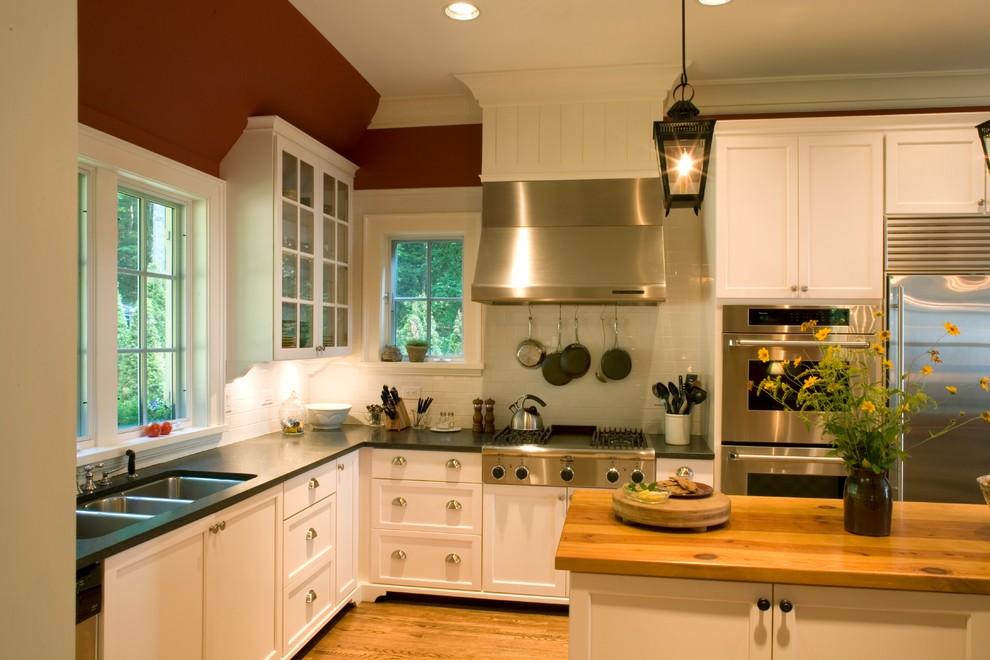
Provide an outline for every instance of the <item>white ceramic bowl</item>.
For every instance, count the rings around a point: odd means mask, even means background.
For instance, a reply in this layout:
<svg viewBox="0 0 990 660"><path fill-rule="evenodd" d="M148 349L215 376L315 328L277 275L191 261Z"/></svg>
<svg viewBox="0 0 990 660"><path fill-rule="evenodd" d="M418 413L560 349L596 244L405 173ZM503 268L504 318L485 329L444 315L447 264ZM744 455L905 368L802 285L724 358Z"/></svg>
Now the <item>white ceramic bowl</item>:
<svg viewBox="0 0 990 660"><path fill-rule="evenodd" d="M986 475L976 478L984 498L989 506L990 504L990 475Z"/></svg>
<svg viewBox="0 0 990 660"><path fill-rule="evenodd" d="M352 407L350 404L336 403L311 403L306 405L308 412L308 418L310 423L314 429L336 429L340 427L346 419Z"/></svg>

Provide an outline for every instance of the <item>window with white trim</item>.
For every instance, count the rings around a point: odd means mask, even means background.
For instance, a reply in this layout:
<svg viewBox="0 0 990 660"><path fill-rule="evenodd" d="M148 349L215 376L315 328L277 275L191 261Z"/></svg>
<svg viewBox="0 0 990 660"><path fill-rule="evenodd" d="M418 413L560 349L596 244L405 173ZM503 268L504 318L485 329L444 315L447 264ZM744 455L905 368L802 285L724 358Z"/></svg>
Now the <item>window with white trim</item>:
<svg viewBox="0 0 990 660"><path fill-rule="evenodd" d="M463 322L463 238L420 239L391 240L390 278L389 343L401 348L411 341L426 341L427 355L434 359L463 359L464 351Z"/></svg>

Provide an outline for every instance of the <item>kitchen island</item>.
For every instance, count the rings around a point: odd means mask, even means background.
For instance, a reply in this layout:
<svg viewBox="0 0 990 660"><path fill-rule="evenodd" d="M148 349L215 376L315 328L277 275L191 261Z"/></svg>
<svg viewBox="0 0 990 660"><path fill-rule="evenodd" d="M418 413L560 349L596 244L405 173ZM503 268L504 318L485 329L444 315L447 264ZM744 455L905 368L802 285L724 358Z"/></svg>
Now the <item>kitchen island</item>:
<svg viewBox="0 0 990 660"><path fill-rule="evenodd" d="M729 522L704 532L660 529L620 522L612 512L611 492L575 492L556 553L556 568L571 571L570 596L571 617L570 658L603 658L660 650L666 655L699 658L874 658L880 655L921 660L936 658L990 658L990 508L979 505L895 503L891 536L876 538L845 533L840 500L732 496Z"/></svg>

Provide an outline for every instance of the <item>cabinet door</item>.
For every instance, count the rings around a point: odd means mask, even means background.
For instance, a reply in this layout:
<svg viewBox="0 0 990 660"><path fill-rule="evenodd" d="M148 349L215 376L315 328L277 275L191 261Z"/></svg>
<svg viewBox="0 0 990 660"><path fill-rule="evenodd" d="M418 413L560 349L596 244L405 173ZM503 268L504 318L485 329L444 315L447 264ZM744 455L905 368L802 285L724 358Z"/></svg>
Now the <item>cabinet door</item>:
<svg viewBox="0 0 990 660"><path fill-rule="evenodd" d="M566 488L505 485L486 486L484 487L483 526L484 559L483 570L483 589L490 592L522 594L540 596L566 596L566 571L555 569L554 564L557 544L561 533L566 512Z"/></svg>
<svg viewBox="0 0 990 660"><path fill-rule="evenodd" d="M842 658L850 660L867 660L876 657L878 640L882 640L883 655L901 660L930 660L934 658L951 658L961 660L984 658L990 645L990 597L974 595L774 585L774 660L794 660L814 658ZM790 612L782 613L779 604L784 598L794 605Z"/></svg>
<svg viewBox="0 0 990 660"><path fill-rule="evenodd" d="M800 298L829 299L880 299L883 294L883 205L883 164L882 135L877 132L805 137L799 138L799 220L798 239L799 270L797 282Z"/></svg>
<svg viewBox="0 0 990 660"><path fill-rule="evenodd" d="M762 136L729 136L716 138L715 171L716 261L716 293L719 298L794 298L791 288L798 283L798 222L797 139L792 137Z"/></svg>
<svg viewBox="0 0 990 660"><path fill-rule="evenodd" d="M221 511L213 520L205 536L205 630L204 641L205 657L211 659L251 660L281 657L281 642L279 620L279 607L281 586L278 545L281 516L281 489L276 489Z"/></svg>
<svg viewBox="0 0 990 660"><path fill-rule="evenodd" d="M984 157L977 132L973 129L945 129L947 130L890 132L886 136L886 214L970 214L985 213L987 171Z"/></svg>
<svg viewBox="0 0 990 660"><path fill-rule="evenodd" d="M571 577L569 655L572 660L606 658L640 657L652 644L663 657L733 660L768 660L772 657L773 635L773 609L761 610L758 605L760 598L772 598L772 584L671 579L573 573ZM843 658L849 654L808 656L802 657Z"/></svg>
<svg viewBox="0 0 990 660"><path fill-rule="evenodd" d="M358 485L359 452L355 451L337 459L338 474L337 487L337 520L336 537L337 545L335 566L336 570L336 594L335 603L339 603L350 596L357 586L358 572L359 510Z"/></svg>
<svg viewBox="0 0 990 660"><path fill-rule="evenodd" d="M203 658L203 635L204 525L195 523L107 558L104 566L103 609L100 620L101 657L105 660L169 660L177 658L192 660Z"/></svg>

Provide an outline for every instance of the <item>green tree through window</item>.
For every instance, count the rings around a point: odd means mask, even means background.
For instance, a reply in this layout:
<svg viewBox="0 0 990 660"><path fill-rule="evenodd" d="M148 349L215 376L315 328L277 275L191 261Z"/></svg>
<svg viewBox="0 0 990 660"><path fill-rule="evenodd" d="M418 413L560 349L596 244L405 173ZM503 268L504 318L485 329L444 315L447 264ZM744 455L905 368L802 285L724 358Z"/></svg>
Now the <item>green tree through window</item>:
<svg viewBox="0 0 990 660"><path fill-rule="evenodd" d="M402 347L410 338L427 340L430 355L434 357L463 357L463 239L440 239L436 240L396 240L391 243L392 300L390 337L393 344Z"/></svg>
<svg viewBox="0 0 990 660"><path fill-rule="evenodd" d="M183 359L181 255L183 206L122 188L118 193L118 243L117 262L118 428L131 428L155 421L172 419L184 415Z"/></svg>

